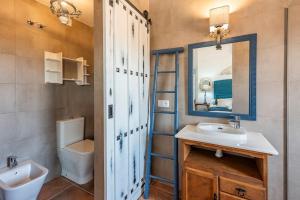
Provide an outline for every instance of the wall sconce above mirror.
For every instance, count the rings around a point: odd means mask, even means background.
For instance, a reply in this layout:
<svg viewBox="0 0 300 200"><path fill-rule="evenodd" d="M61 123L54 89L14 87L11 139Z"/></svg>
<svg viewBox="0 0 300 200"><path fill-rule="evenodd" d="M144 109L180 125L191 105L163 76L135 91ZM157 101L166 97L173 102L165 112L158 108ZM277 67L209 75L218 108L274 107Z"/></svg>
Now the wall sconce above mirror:
<svg viewBox="0 0 300 200"><path fill-rule="evenodd" d="M209 26L210 33L210 37L214 38L216 41L216 48L217 50L221 50L222 49L221 42L222 44L222 40L229 32L229 17L230 7L228 6L221 6L223 7L214 8L210 10L210 28Z"/></svg>
<svg viewBox="0 0 300 200"><path fill-rule="evenodd" d="M252 34L225 39L222 43L223 47L221 50L216 50L214 41L191 44L188 47L189 71L188 83L189 87L188 101L189 115L228 118L234 115L241 116L242 119L247 120L256 120L256 58L257 34Z"/></svg>

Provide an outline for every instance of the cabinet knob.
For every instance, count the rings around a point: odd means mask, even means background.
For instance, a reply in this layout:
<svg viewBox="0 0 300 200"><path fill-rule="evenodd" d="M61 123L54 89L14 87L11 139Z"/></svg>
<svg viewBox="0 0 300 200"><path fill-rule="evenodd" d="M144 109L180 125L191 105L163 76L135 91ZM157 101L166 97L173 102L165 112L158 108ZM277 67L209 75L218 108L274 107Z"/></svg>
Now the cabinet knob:
<svg viewBox="0 0 300 200"><path fill-rule="evenodd" d="M241 197L245 197L246 193L246 190L241 188L236 188L235 191L236 189L237 196Z"/></svg>

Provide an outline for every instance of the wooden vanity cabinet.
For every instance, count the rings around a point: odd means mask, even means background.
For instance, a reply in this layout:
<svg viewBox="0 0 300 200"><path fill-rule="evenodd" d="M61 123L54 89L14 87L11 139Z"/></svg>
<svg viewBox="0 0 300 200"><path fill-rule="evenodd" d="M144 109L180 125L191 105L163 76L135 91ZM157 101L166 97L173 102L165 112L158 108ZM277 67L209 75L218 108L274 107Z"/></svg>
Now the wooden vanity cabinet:
<svg viewBox="0 0 300 200"><path fill-rule="evenodd" d="M256 155L259 157L254 157L251 155L237 154L241 152L227 151L230 149L223 149L224 153L224 157L220 158L216 158L214 149L208 149L206 144L205 147L200 144L195 145L189 142L187 143L182 143L183 152L182 165L182 199L185 200L261 200L267 200L267 168L266 157L262 155Z"/></svg>

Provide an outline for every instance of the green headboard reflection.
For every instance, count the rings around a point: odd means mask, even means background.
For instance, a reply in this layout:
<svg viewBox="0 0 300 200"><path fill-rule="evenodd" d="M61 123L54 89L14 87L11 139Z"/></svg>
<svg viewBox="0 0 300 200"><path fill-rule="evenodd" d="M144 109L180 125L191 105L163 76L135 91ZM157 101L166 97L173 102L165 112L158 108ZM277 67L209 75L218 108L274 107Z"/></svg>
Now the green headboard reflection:
<svg viewBox="0 0 300 200"><path fill-rule="evenodd" d="M228 79L226 80L222 80L214 81L214 98L217 99L223 99L232 98L232 79Z"/></svg>

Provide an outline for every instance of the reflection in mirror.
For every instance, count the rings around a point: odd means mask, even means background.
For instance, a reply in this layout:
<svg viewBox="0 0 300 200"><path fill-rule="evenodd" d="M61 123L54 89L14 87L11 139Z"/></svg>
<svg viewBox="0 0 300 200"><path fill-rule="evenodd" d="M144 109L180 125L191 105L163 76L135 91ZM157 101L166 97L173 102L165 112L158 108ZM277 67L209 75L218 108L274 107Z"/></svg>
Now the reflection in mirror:
<svg viewBox="0 0 300 200"><path fill-rule="evenodd" d="M193 49L193 103L194 101L193 109L194 111L209 112L235 113L249 115L249 81L250 83L249 77L250 65L249 61L250 49L250 41L243 41L239 42L224 44L222 46L222 50L216 50L215 46L211 46Z"/></svg>

